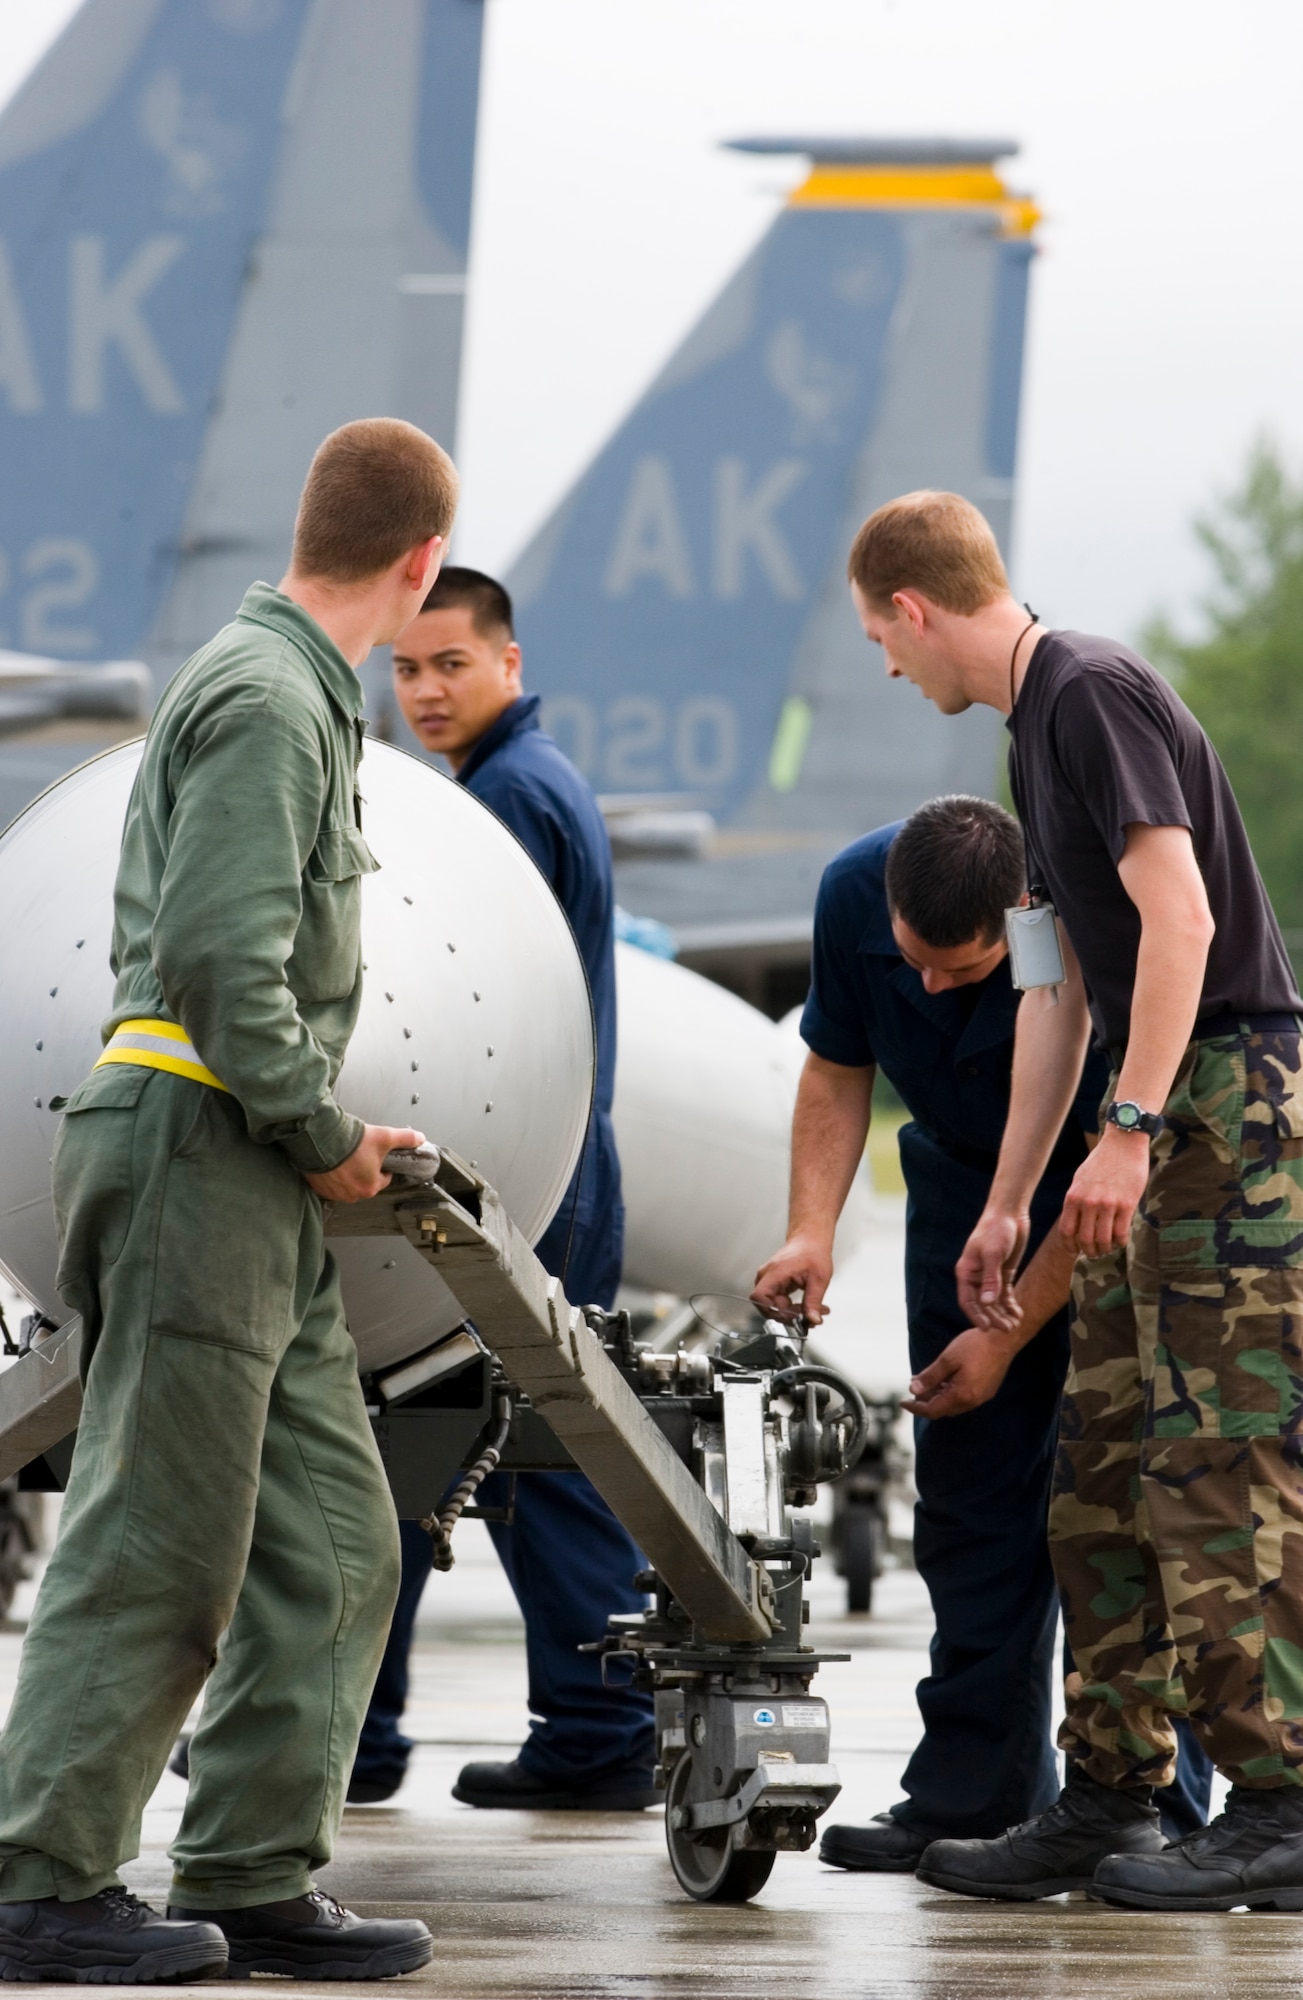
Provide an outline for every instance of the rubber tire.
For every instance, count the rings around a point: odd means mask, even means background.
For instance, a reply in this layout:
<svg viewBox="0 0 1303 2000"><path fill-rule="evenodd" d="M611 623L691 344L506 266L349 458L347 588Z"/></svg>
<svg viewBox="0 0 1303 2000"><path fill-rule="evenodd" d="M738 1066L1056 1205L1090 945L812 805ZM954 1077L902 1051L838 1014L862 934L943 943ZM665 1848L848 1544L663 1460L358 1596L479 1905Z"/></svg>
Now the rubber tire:
<svg viewBox="0 0 1303 2000"><path fill-rule="evenodd" d="M871 1613L875 1581L881 1570L883 1532L881 1518L875 1505L850 1504L841 1518L839 1535L839 1566L847 1587L847 1611L851 1614Z"/></svg>
<svg viewBox="0 0 1303 2000"><path fill-rule="evenodd" d="M765 1887L777 1857L772 1849L734 1846L730 1827L713 1828L709 1840L693 1839L690 1834L681 1833L671 1824L675 1807L681 1804L692 1773L692 1757L683 1754L674 1766L665 1800L665 1841L678 1885L697 1903L747 1903Z"/></svg>

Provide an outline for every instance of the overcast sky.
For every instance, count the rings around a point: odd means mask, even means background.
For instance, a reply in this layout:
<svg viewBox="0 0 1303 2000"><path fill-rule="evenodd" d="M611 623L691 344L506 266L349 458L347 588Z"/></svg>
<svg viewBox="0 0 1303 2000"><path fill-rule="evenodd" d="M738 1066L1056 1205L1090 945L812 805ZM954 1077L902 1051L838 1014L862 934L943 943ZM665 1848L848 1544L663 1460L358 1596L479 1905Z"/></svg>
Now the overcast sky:
<svg viewBox="0 0 1303 2000"><path fill-rule="evenodd" d="M718 141L745 132L1012 136L1023 146L1008 175L1045 209L1033 282L1014 553L1016 586L1049 620L1128 636L1160 605L1189 621L1206 578L1189 519L1236 478L1253 436L1266 431L1303 463L1303 262L1300 258L1299 78L1303 71L1303 7L1291 0L839 0L490 0L465 388L459 455L467 485L457 553L488 568L504 563L593 452L776 211L797 167L721 153ZM0 0L0 100L5 99L75 9L75 0Z"/></svg>

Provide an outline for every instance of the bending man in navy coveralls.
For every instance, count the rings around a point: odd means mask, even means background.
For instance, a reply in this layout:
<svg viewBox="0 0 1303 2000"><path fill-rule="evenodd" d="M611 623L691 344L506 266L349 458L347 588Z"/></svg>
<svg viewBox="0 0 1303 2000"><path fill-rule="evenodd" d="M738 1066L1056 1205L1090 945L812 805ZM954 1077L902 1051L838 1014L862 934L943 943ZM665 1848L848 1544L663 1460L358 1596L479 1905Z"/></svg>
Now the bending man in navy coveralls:
<svg viewBox="0 0 1303 2000"><path fill-rule="evenodd" d="M942 798L850 845L825 870L816 907L812 986L800 1029L810 1049L794 1122L792 1205L788 1244L759 1273L756 1298L780 1311L802 1289L808 1317L821 1319L834 1227L867 1134L875 1068L881 1067L911 1113L898 1138L906 1189L906 1298L916 1425L915 1561L929 1591L935 1620L930 1673L917 1690L925 1732L902 1777L907 1798L864 1828L830 1826L820 1852L826 1862L856 1870L909 1872L932 1838L994 1833L1045 1808L1060 1792L1052 1741L1057 1600L1045 1533L1060 1397L1068 1360L1067 1303L1073 1254L1053 1231L1109 1078L1103 1056L1088 1056L1079 1093L1033 1201L1029 1259L1018 1285L1025 1318L1010 1343L1022 1343L993 1395L989 1336L966 1342L953 1267L987 1198L1008 1111L1017 995L1009 977L1001 911L1021 897L1025 878L1021 834L1012 817L985 799ZM1212 1767L1184 1734L1178 1778L1164 1801L1164 1827L1172 1838L1205 1822Z"/></svg>
<svg viewBox="0 0 1303 2000"><path fill-rule="evenodd" d="M510 599L500 585L476 570L446 567L419 615L394 644L395 693L406 720L424 746L447 757L457 776L515 833L552 885L569 919L590 982L596 1026L597 1073L592 1120L580 1166L553 1222L535 1248L574 1302L611 1307L620 1280L624 1221L619 1165L611 1119L616 1043L613 884L608 836L591 788L538 725L539 697L522 695ZM469 1764L460 1774L453 1796L481 1807L637 1809L653 1804L654 1739L650 1696L602 1687L599 1661L577 1647L604 1634L611 1613L641 1611L646 1601L632 1586L643 1556L585 1476L566 1471L518 1474L512 1524L491 1523L490 1532L525 1619L531 1722L529 1738L514 1762ZM414 1621L431 1564L430 1540L416 1522L403 1522L403 1580L389 1640L362 1736L349 1795L355 1802L389 1798L401 1782L412 1743L400 1731ZM506 1506L509 1478L498 1473L480 1489L485 1506Z"/></svg>

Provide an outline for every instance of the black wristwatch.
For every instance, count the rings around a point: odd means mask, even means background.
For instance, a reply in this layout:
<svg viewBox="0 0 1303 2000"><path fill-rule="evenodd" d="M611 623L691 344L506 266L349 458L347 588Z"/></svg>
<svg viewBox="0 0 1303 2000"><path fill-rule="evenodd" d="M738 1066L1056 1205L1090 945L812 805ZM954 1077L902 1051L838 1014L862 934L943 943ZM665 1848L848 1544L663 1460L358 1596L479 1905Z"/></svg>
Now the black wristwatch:
<svg viewBox="0 0 1303 2000"><path fill-rule="evenodd" d="M1162 1131L1164 1124L1163 1115L1145 1111L1133 1101L1115 1099L1110 1102L1105 1111L1105 1120L1123 1131L1130 1132L1135 1131L1142 1132L1152 1139Z"/></svg>

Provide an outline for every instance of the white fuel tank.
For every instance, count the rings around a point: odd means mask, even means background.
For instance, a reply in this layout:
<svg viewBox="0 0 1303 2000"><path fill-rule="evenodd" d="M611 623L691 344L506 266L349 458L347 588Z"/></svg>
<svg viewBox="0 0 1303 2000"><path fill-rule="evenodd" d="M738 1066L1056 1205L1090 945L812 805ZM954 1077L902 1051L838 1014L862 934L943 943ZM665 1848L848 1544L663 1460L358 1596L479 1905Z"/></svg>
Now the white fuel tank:
<svg viewBox="0 0 1303 2000"><path fill-rule="evenodd" d="M345 1107L372 1122L415 1126L479 1165L528 1239L537 1240L557 1209L578 1157L592 1090L594 1037L584 972L563 912L523 847L473 795L402 751L377 743L366 747L361 774L366 837L382 868L363 882L364 1000L337 1092ZM66 1096L89 1071L100 1051L99 1027L111 1004L112 894L123 818L141 750L135 742L96 757L43 794L0 837L0 952L5 1046L0 1067L0 1261L21 1289L56 1321L67 1315L54 1287L57 1248L50 1190L51 1096ZM399 1360L459 1322L460 1314L436 1275L405 1241L342 1241L337 1247L351 1329L368 1368Z"/></svg>
<svg viewBox="0 0 1303 2000"><path fill-rule="evenodd" d="M373 1122L412 1124L479 1165L528 1239L536 1242L557 1209L579 1154L593 1080L592 1022L584 973L564 914L522 846L474 796L403 751L369 743L361 770L366 836L382 867L363 882L364 1001L337 1093L346 1107ZM790 1022L776 1025L741 1000L686 969L625 945L617 946L619 1048L614 1119L625 1181L627 1284L668 1292L742 1292L784 1236L791 1113L803 1050ZM112 993L109 954L119 835L141 746L129 743L90 761L42 795L0 837L0 971L4 1033L0 1083L0 1267L55 1321L67 1315L54 1286L57 1250L48 1171L56 1121L49 1099L69 1094L95 1062ZM365 1367L391 1365L450 1329L461 1315L435 1273L404 1241L353 1239L336 1243L351 1327ZM862 1175L846 1207L837 1247L843 1256L862 1232L868 1196Z"/></svg>
<svg viewBox="0 0 1303 2000"><path fill-rule="evenodd" d="M626 945L617 946L619 1033L614 1122L621 1161L626 1208L625 1283L687 1296L695 1292L748 1293L759 1265L780 1247L786 1234L791 1122L797 1084L805 1053L793 1016L776 1024L749 1004L696 973ZM867 1170L860 1170L844 1208L836 1245L840 1261L865 1233L871 1201Z"/></svg>

